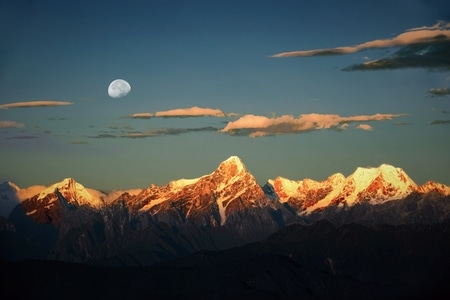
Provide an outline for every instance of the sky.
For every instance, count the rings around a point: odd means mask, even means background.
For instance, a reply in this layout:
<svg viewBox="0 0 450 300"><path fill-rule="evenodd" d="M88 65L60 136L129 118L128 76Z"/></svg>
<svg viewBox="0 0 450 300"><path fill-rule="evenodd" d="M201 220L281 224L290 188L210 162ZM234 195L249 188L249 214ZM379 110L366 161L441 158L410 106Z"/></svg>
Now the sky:
<svg viewBox="0 0 450 300"><path fill-rule="evenodd" d="M175 179L198 177L210 173L223 161L233 155L239 156L261 185L278 176L299 180L306 178L322 180L335 173L351 174L357 167L377 167L384 163L400 167L419 185L431 180L450 185L450 5L445 0L349 1L241 1L160 1L114 0L110 1L0 0L0 182L11 181L21 187L52 184L70 176L87 187L105 191L146 187L151 184L164 185ZM108 96L108 86L114 79L125 79L132 90L122 98Z"/></svg>

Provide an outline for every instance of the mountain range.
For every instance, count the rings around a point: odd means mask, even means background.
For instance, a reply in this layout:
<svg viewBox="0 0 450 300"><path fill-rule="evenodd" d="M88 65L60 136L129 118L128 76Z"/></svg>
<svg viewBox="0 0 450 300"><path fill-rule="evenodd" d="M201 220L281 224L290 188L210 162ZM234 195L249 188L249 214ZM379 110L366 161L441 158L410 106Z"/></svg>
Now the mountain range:
<svg viewBox="0 0 450 300"><path fill-rule="evenodd" d="M178 212L183 218L192 219L203 217L212 201L216 208L214 218L217 224L224 225L227 219L227 214L242 210L249 206L264 206L268 199L289 204L299 215L305 215L319 211L331 206L352 206L360 203L381 204L389 201L403 199L414 193L424 195L434 192L444 196L450 196L450 186L430 181L419 187L402 169L384 163L377 168L358 168L346 178L342 173L333 174L323 181L316 181L308 178L297 181L279 177L269 180L263 187L259 186L253 176L238 157L233 156L220 164L216 170L208 175L193 179L181 179L172 181L166 186L151 185L149 188L124 191L116 190L108 194L92 189L86 188L71 177L49 186L32 186L23 190L11 182L0 183L0 215L6 218L16 205L20 203L29 214L39 223L45 223L43 214L50 218L53 213L52 206L59 206L57 202L58 195L62 196L69 205L79 206L86 205L96 209L125 201L132 212L158 215L171 210L169 206L177 202Z"/></svg>
<svg viewBox="0 0 450 300"><path fill-rule="evenodd" d="M448 240L450 215L450 186L430 181L419 187L401 168L383 164L376 168L357 168L351 175L334 174L322 181L307 179L297 181L279 177L269 180L261 187L238 157L232 156L221 163L212 173L193 179L178 179L163 186L151 185L147 188L124 191L117 190L108 194L85 187L70 177L47 187L35 186L23 189L8 181L0 185L0 220L1 262L18 262L26 260L55 261L62 263L78 263L106 267L152 266L175 263L179 267L193 261L214 273L210 268L217 265L217 257L225 257L237 264L245 264L241 257L253 257L282 264L295 274L314 274L323 280L322 272L328 272L325 278L332 276L338 282L348 284L348 278L362 280L372 288L373 274L381 271L375 268L370 275L360 278L360 273L344 263L355 259L353 245L360 245L366 251L385 257L388 261L392 258L385 253L387 245L391 245L393 253L400 256L412 250L423 255L423 247L417 250L412 243L414 234L404 239L405 232L420 230L430 236L436 235L438 248L447 249L448 244L438 240ZM321 238L335 231L339 239L321 246ZM355 256L370 265L369 258L360 253ZM344 254L339 251L339 244L349 249ZM338 278L334 277L340 265L343 269ZM335 259L329 255L334 251L341 253ZM369 249L382 240L385 245ZM318 263L309 264L306 257ZM307 239L310 246L301 246ZM377 236L382 225L382 237ZM302 238L307 231L309 238ZM411 276L419 276L415 270Z"/></svg>

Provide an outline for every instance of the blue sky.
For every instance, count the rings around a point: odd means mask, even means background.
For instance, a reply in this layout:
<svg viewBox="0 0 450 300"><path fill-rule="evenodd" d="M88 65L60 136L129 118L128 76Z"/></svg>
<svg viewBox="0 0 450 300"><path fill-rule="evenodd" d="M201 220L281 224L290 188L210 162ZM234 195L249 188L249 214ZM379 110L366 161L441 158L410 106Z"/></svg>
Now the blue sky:
<svg viewBox="0 0 450 300"><path fill-rule="evenodd" d="M401 34L423 30L431 32L449 32L450 6L444 1L295 1L109 1L107 5L101 1L24 1L0 1L0 109L0 181L9 180L23 187L35 184L47 185L70 176L86 186L104 190L145 187L152 183L161 185L180 178L193 178L212 172L220 162L232 155L238 155L261 184L277 176L299 179L308 178L321 180L338 171L348 176L358 166L375 166L386 163L403 168L419 185L430 179L450 185L449 125L450 115L450 65L447 58L449 39L394 44L384 47L371 47L349 53L272 57L285 52L325 49L335 52L337 47L351 47L378 40L392 42ZM162 112L193 107L221 110L226 116L167 117L133 118L133 114ZM119 77L130 82L131 91L127 96L115 99L108 96L107 89L110 82ZM10 107L11 103L45 101L50 106ZM387 62L398 67L375 67ZM265 118L262 125L255 125L256 119Z"/></svg>

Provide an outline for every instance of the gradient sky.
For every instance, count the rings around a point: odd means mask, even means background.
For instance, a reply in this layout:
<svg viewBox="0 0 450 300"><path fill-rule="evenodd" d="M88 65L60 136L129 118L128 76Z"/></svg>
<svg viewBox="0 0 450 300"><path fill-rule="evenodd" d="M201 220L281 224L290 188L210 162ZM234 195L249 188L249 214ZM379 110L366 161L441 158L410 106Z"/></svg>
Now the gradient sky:
<svg viewBox="0 0 450 300"><path fill-rule="evenodd" d="M321 180L338 171L347 176L358 167L376 166L386 163L403 168L418 185L430 180L450 185L450 38L446 34L450 29L450 5L443 0L353 1L107 1L0 1L0 181L11 181L22 187L38 184L48 185L70 176L85 186L102 190L142 188L154 183L162 186L175 179L192 178L211 173L220 162L232 155L238 155L261 185L277 175L298 180L305 178ZM130 82L131 91L127 96L115 99L108 96L107 90L110 82L119 77ZM405 33L423 32L442 33L438 38L414 40L396 38ZM185 114L202 114L202 108L224 112L220 115L190 117ZM193 108L178 117L160 117L172 110ZM366 43L379 40L385 41L383 47L365 47ZM133 114L146 114L148 118L134 118Z"/></svg>

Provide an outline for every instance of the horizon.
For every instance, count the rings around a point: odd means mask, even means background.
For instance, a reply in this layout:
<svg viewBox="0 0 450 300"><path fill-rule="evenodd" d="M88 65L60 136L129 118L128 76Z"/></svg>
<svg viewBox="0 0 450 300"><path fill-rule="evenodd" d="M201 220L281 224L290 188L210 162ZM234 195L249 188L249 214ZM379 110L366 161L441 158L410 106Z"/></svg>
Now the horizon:
<svg viewBox="0 0 450 300"><path fill-rule="evenodd" d="M97 190L145 188L151 184L165 185L174 180L199 177L211 172L228 157L235 155L241 159L260 185L278 176L295 180L310 179L321 181L336 173L351 174L358 167L388 165L401 168L419 185L432 181L450 186L450 141L448 137L450 122L450 60L446 58L450 50L450 9L444 0L384 1L338 3L328 0L311 3L284 1L175 1L170 3L114 0L110 5L83 0L72 4L53 0L43 2L19 0L0 4L0 34L2 38L0 66L0 182L10 181L22 188L34 185L50 185L68 177ZM126 80L132 88L110 96L107 87L116 79Z"/></svg>

